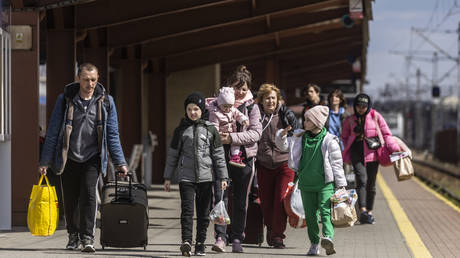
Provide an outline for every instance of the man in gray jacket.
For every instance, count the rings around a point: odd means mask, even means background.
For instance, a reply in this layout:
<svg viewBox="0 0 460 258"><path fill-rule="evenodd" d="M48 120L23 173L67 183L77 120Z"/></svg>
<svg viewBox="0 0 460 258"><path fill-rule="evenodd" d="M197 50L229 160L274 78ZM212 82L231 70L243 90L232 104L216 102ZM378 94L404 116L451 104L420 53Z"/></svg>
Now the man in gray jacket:
<svg viewBox="0 0 460 258"><path fill-rule="evenodd" d="M103 86L98 83L98 70L93 64L85 63L78 68L78 82L70 84L65 87L64 93L59 96L51 116L47 133L40 160L39 173L45 174L50 166L57 175L62 175L62 183L64 195L64 205L67 228L69 235L69 240L66 248L70 250L79 249L81 240L82 252L95 252L94 243L95 224L97 211L96 190L100 173L106 174L109 150L114 165L126 175L127 171L127 164L125 160L120 142L118 130L117 112L112 97L106 93Z"/></svg>

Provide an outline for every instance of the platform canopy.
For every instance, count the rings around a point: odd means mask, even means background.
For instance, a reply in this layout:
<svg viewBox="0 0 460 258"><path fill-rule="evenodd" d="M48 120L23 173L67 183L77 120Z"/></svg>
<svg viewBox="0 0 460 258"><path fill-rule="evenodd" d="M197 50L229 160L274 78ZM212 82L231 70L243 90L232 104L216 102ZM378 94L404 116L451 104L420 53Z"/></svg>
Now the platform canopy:
<svg viewBox="0 0 460 258"><path fill-rule="evenodd" d="M145 60L162 60L168 73L216 63L221 63L224 70L240 63L253 64L252 69L257 73L258 66L265 71L267 66L261 64L261 60L273 59L276 63L278 80L284 88L298 88L311 80L323 86L335 81L357 81L364 82L366 69L366 56L369 37L368 22L372 17L371 0L173 0L136 0L132 1L120 0L72 0L64 1L42 0L12 0L13 9L39 9L47 12L48 26L64 27L69 23L74 24L78 35L85 35L86 44L107 45L114 55L125 55L128 48L134 48L134 54ZM356 15L356 5L363 6Z"/></svg>

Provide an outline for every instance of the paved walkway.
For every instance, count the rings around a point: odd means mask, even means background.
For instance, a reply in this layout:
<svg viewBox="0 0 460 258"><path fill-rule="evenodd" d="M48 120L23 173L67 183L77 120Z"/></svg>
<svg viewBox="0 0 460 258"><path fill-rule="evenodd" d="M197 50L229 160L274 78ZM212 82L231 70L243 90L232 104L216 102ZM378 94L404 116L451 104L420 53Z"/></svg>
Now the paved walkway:
<svg viewBox="0 0 460 258"><path fill-rule="evenodd" d="M162 191L162 186L157 185L148 193L150 210L149 244L146 251L141 248L124 249L112 248L107 248L103 252L99 243L99 230L97 230L96 243L97 252L93 254L86 254L76 251L67 251L63 249L67 241L67 234L65 230L57 230L52 237L34 237L24 228L17 228L12 232L0 232L0 257L129 257L171 257L180 256L179 250L180 236L180 200L177 186L173 186L173 190L168 193ZM434 257L453 257L460 255L458 250L459 236L458 230L460 226L458 213L416 183L411 181L398 183L394 178L393 172L382 169L382 174L389 187L393 190L397 199L401 199L401 204ZM337 254L330 257L411 257L412 253L405 240L388 205L380 188L378 188L375 207L376 225L357 225L353 227L336 229L335 243ZM211 226L208 231L207 250L207 257L290 257L305 256L308 249L306 229L293 229L288 226L285 243L287 248L283 250L270 248L265 243L260 247L253 245L244 245L244 254L234 254L230 253L218 254L211 250L213 232ZM439 217L434 212L427 213L426 209L438 210L455 217L446 221L446 217ZM436 231L434 227L450 228L453 235L442 235L442 231ZM321 256L325 256L324 250L321 250ZM423 203L423 209L417 208ZM231 246L226 248L231 251Z"/></svg>

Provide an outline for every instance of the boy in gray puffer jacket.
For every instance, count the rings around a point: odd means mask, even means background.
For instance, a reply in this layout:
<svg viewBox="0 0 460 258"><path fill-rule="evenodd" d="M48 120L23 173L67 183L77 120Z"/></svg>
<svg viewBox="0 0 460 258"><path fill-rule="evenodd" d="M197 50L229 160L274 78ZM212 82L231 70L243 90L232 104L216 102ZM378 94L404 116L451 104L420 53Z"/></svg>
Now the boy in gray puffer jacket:
<svg viewBox="0 0 460 258"><path fill-rule="evenodd" d="M197 222L195 252L196 255L205 255L205 246L206 234L209 223L209 214L212 198L212 188L214 180L220 180L223 191L226 188L228 175L223 147L220 140L220 136L216 128L209 122L204 120L207 118L207 111L205 108L205 99L201 93L192 93L186 99L184 103L186 114L175 131L168 153L164 175L165 180L164 185L165 191L170 191L170 182L176 168L179 170L179 186L181 201L181 217L182 243L180 249L183 256L191 256L192 232L194 209L194 200L196 194Z"/></svg>

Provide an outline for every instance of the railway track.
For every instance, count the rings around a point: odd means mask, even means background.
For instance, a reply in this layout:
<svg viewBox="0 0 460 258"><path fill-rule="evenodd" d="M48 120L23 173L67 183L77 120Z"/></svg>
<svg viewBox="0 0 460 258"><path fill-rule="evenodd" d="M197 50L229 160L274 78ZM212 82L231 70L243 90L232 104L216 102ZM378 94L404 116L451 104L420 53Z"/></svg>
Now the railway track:
<svg viewBox="0 0 460 258"><path fill-rule="evenodd" d="M451 188L455 188L455 185L460 185L460 174L458 174L453 171L422 160L413 159L412 161L414 165L415 172L415 176L437 191L449 198L455 201L457 205L460 205L460 196L453 192ZM446 185L454 185L452 186L448 186Z"/></svg>

